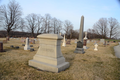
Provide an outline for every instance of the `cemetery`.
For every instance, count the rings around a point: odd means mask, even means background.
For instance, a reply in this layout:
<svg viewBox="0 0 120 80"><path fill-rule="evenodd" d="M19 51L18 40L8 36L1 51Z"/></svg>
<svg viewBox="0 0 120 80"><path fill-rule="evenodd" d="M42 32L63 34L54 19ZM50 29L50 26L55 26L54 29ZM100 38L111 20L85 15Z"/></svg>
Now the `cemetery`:
<svg viewBox="0 0 120 80"><path fill-rule="evenodd" d="M111 6L105 5L103 8L103 5L97 6L100 2L107 3L102 1L101 2L97 1L94 6L95 0L88 1L88 3L93 4L86 7L86 2L83 4L84 1L78 1L74 2L70 1L63 1L62 5L59 1L38 1L28 2L23 4L22 0L18 0L19 2L12 0L4 2L6 0L0 0L0 80L120 80L120 34L119 36L120 30L120 25L116 18L111 14L113 17L108 18L108 14L104 12L110 11L115 12L110 10ZM24 8L24 12L31 12L31 14L25 13L24 17L23 15L21 5L28 6ZM43 16L41 15L45 12L43 11L48 12L53 11L50 13L56 17L53 17L48 13ZM107 18L100 18L97 22L96 19L102 16L106 16ZM102 11L98 12L98 6ZM2 3L8 2L7 6ZM98 13L97 18L95 17L97 11ZM31 3L31 6L27 5ZM114 6L115 9L118 6ZM39 11L40 12L36 12L36 10ZM119 13L118 11L114 13ZM60 19L56 18L57 17L61 18ZM73 5L71 8L71 4ZM82 11L85 10L86 12ZM67 3L67 8L66 6Z"/></svg>
<svg viewBox="0 0 120 80"><path fill-rule="evenodd" d="M5 38L0 38L1 43L0 44L0 77L1 80L3 79L8 80L8 79L12 80L16 79L25 80L25 79L30 80L34 80L38 79L43 80L80 80L101 80L105 79L108 80L118 79L119 70L120 66L119 61L115 55L114 49L118 55L119 51L119 46L115 46L118 45L118 41L113 40L114 42L115 43L109 42L110 45L108 45L104 46L105 42L105 39L97 39L88 40L88 39L87 36L87 32L85 32L85 36L83 39L83 27L84 29L83 22L84 18L82 15L81 19L81 22L79 36L79 40L75 39L70 40L65 38L65 34L63 37L59 34L41 34L36 37L38 38L27 38L29 37L23 38L17 38L11 39L13 38L7 38L6 42L4 42ZM66 41L70 41L70 44L67 44ZM34 39L34 43L32 43L33 41ZM90 48L85 48L88 47Z"/></svg>
<svg viewBox="0 0 120 80"><path fill-rule="evenodd" d="M21 45L21 40L11 39L10 40L3 44L3 50L5 50L5 52L0 52L0 77L1 75L0 79L7 79L5 80L12 79L10 80L19 79L23 80L26 79L38 79L56 80L58 79L63 80L72 80L70 79L76 80L81 79L86 80L91 79L89 80L97 79L95 80L104 79L114 79L115 75L117 76L118 70L118 65L120 68L120 64L119 66L116 56L115 58L113 47L119 44L117 43L110 43L110 45L105 47L104 46L103 44L99 43L98 44L98 51L94 51L94 42L91 42L87 44L87 48L88 47L90 48L83 50L86 52L83 54L74 53L74 51L76 47L76 43L74 43L74 40L72 40L71 45L62 46L62 42L61 45L61 52L64 57L66 62L69 62L69 68L65 69L65 70L58 73L54 73L50 71L46 71L39 69L33 68L35 67L30 67L28 61L33 59L33 57L37 59L37 55L36 57L34 57L36 54L38 50L39 43L38 41L34 44L32 44L35 51L25 50L24 51L24 46ZM15 46L19 46L19 49L15 49L10 47L11 45ZM4 38L0 38L0 41L6 39ZM41 59L42 59L42 57L38 57ZM49 47L48 47L49 49L51 48Z"/></svg>

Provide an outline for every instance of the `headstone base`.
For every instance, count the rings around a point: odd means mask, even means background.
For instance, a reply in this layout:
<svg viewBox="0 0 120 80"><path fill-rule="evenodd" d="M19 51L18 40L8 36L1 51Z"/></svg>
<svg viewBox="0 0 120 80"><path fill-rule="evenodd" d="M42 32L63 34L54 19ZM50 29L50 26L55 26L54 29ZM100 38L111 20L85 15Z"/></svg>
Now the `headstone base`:
<svg viewBox="0 0 120 80"><path fill-rule="evenodd" d="M30 46L29 45L25 45L24 50L30 50Z"/></svg>
<svg viewBox="0 0 120 80"><path fill-rule="evenodd" d="M83 48L76 48L74 52L75 53L79 53L84 54L85 53Z"/></svg>
<svg viewBox="0 0 120 80"><path fill-rule="evenodd" d="M64 70L69 67L69 62L65 62L65 58L63 57L58 58L56 59L57 58L52 58L38 55L35 55L33 59L34 60L29 60L29 66L31 66L42 70L54 72L59 72Z"/></svg>

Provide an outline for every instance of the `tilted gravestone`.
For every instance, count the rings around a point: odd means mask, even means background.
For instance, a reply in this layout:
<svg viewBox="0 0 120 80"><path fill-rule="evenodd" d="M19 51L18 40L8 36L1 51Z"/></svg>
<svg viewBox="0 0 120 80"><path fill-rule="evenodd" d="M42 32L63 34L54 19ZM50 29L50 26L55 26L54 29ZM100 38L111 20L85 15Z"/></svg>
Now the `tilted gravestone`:
<svg viewBox="0 0 120 80"><path fill-rule="evenodd" d="M55 72L59 72L64 70L69 67L69 62L65 62L65 59L62 54L61 49L61 40L64 38L58 34L42 34L37 36L39 39L40 37L40 46L37 52L31 61L30 59L29 61L29 65L42 70L50 71Z"/></svg>

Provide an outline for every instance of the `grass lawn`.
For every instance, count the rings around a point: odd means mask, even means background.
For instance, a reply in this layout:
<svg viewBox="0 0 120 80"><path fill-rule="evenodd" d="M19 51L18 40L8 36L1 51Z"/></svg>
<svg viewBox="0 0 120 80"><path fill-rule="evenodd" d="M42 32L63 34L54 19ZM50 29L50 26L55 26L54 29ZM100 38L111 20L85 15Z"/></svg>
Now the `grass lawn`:
<svg viewBox="0 0 120 80"><path fill-rule="evenodd" d="M87 44L87 47L89 47L86 51L85 49L85 54L78 54L74 53L75 47L76 49L76 43L75 45L74 40L72 40L71 45L67 45L66 47L62 47L61 45L61 50L64 57L65 57L66 61L70 63L70 67L64 71L59 72L61 73L56 73L44 71L38 70L35 68L28 66L28 60L31 60L36 53L38 48L39 43L37 40L36 44L31 44L35 50L36 51L31 52L29 51L25 51L23 48L25 47L21 45L23 44L21 41L21 40L12 39L6 43L3 44L4 48L5 51L6 49L6 52L0 52L0 80L120 80L120 64L119 59L115 57L114 52L113 46L118 45L118 43L109 43L111 44L105 47L104 46L103 44L98 43L98 51L94 51L94 43L92 42ZM17 46L21 47L18 49L16 49L10 48L10 45ZM4 40L6 38L0 38L0 40Z"/></svg>

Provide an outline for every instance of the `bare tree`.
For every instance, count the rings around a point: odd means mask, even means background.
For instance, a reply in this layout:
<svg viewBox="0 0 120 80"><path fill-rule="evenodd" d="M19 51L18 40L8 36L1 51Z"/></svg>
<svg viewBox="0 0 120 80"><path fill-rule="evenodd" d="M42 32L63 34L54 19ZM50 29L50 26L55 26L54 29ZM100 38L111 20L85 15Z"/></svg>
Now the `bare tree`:
<svg viewBox="0 0 120 80"><path fill-rule="evenodd" d="M58 21L55 17L53 18L52 19L52 24L54 35L56 32L56 30Z"/></svg>
<svg viewBox="0 0 120 80"><path fill-rule="evenodd" d="M108 19L110 31L109 33L110 35L109 34L110 38L115 38L113 37L117 36L119 28L119 24L117 20L116 19L111 17L111 18Z"/></svg>
<svg viewBox="0 0 120 80"><path fill-rule="evenodd" d="M72 28L73 30L73 25L72 24L69 20L65 20L64 25L64 30L66 34L66 37L69 37L67 36L71 33L69 33Z"/></svg>
<svg viewBox="0 0 120 80"><path fill-rule="evenodd" d="M0 21L2 25L7 32L7 36L9 36L11 31L18 28L18 24L20 23L18 23L20 18L22 14L20 5L14 0L13 0L9 2L7 6L4 5L0 6Z"/></svg>
<svg viewBox="0 0 120 80"><path fill-rule="evenodd" d="M30 13L27 17L26 15L27 27L30 32L31 32L32 36L33 37L34 37L35 29L36 31L37 19L37 15L33 13L31 15Z"/></svg>
<svg viewBox="0 0 120 80"><path fill-rule="evenodd" d="M43 23L43 17L41 15L37 15L37 19L36 28L37 35L40 33L42 33L43 27L42 29Z"/></svg>
<svg viewBox="0 0 120 80"><path fill-rule="evenodd" d="M58 21L57 26L56 30L57 28L57 34L61 32L62 28L63 21L62 23L62 21L58 19L57 21L57 23Z"/></svg>
<svg viewBox="0 0 120 80"><path fill-rule="evenodd" d="M99 21L94 24L93 28L95 31L95 33L102 36L102 38L106 38L108 34L109 29L107 27L107 23L108 25L107 20L106 18L100 18Z"/></svg>
<svg viewBox="0 0 120 80"><path fill-rule="evenodd" d="M50 27L51 29L50 24L51 17L50 14L45 14L44 21L44 30L45 28L44 33L49 33L50 31Z"/></svg>
<svg viewBox="0 0 120 80"><path fill-rule="evenodd" d="M22 18L21 18L19 23L19 27L22 32L24 32L26 27L25 22L26 21Z"/></svg>

